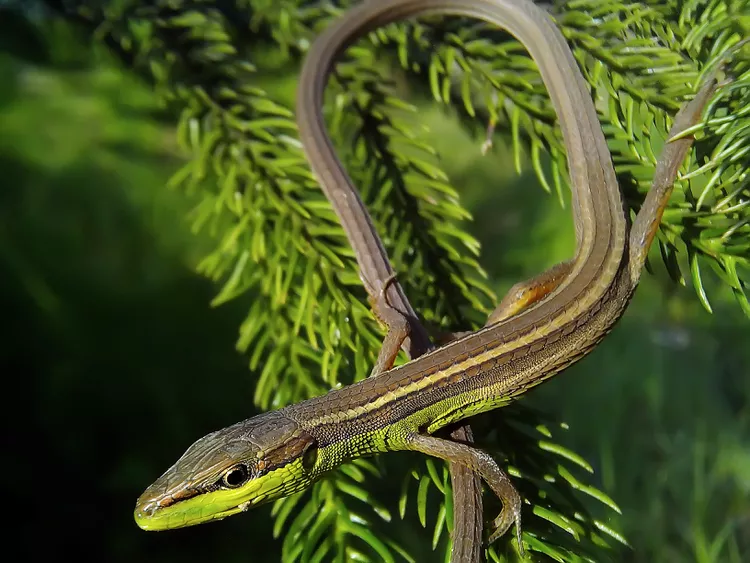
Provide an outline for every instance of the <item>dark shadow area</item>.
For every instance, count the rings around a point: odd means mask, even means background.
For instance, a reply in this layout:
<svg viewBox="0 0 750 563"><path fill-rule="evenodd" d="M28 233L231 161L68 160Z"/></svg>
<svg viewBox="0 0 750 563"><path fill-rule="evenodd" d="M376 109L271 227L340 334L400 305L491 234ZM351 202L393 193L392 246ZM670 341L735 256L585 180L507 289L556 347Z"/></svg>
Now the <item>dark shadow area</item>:
<svg viewBox="0 0 750 563"><path fill-rule="evenodd" d="M145 487L171 464L194 439L208 432L252 415L252 378L233 345L247 302L211 310L208 304L216 288L189 270L179 257L161 251L110 174L83 165L50 177L4 154L0 158L4 186L0 193L0 304L5 326L0 363L6 386L6 459L13 461L5 465L11 505L27 508L16 542L28 546L34 560L53 560L64 554L109 561L175 561L202 560L247 561L250 554L262 561L266 550L276 552L267 510L224 523L161 534L142 533L131 519L135 499ZM260 547L252 538L264 537Z"/></svg>

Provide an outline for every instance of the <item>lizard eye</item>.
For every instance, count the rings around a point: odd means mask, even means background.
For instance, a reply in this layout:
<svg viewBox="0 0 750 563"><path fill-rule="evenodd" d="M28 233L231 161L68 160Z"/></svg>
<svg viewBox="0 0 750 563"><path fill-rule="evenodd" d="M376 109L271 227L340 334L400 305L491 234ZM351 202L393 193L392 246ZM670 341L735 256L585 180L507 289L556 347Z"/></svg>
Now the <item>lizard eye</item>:
<svg viewBox="0 0 750 563"><path fill-rule="evenodd" d="M225 472L221 479L221 485L227 488L236 488L246 483L249 479L250 475L248 469L245 465L240 464L231 468Z"/></svg>

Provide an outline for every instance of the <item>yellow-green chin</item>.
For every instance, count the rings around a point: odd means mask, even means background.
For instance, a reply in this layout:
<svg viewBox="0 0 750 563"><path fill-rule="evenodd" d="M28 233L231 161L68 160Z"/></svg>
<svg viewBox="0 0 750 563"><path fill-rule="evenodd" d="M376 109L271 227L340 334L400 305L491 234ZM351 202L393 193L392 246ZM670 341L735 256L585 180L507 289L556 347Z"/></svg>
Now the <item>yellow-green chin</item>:
<svg viewBox="0 0 750 563"><path fill-rule="evenodd" d="M301 459L296 459L281 468L274 470L235 489L221 489L204 493L164 506L164 493L154 496L147 491L138 501L134 513L135 521L141 529L151 531L160 531L190 526L225 518L261 504L281 498L302 490L310 485L312 480L303 468Z"/></svg>
<svg viewBox="0 0 750 563"><path fill-rule="evenodd" d="M257 496L251 500L246 500L249 491L239 489L235 491L217 491L203 494L168 507L159 508L150 513L139 504L134 511L134 516L136 523L141 529L149 531L159 531L191 526L215 520L219 520L246 510L255 504L263 502L265 496Z"/></svg>

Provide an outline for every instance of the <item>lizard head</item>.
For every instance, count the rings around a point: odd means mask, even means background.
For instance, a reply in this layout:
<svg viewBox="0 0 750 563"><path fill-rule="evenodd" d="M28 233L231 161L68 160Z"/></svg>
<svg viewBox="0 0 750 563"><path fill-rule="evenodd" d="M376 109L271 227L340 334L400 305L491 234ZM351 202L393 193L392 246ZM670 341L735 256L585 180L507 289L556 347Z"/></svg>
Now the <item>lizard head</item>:
<svg viewBox="0 0 750 563"><path fill-rule="evenodd" d="M313 469L317 455L316 440L279 411L262 414L208 435L191 445L181 458L150 486L138 499L134 514L136 522L143 530L163 530L184 527L222 518L247 510L253 506L280 498L306 488L314 481Z"/></svg>

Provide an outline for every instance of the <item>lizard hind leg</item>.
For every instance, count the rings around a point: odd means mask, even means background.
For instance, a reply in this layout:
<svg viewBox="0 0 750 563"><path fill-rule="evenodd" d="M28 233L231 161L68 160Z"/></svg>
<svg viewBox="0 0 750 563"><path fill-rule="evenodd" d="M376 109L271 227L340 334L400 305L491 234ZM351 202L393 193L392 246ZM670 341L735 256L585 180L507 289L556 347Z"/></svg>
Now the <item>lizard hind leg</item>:
<svg viewBox="0 0 750 563"><path fill-rule="evenodd" d="M556 289L567 277L573 267L574 261L568 261L559 263L531 279L514 284L489 317L485 326L489 326L513 316L541 301Z"/></svg>
<svg viewBox="0 0 750 563"><path fill-rule="evenodd" d="M547 297L551 293L565 280L573 266L573 261L566 261L558 264L529 280L519 282L512 286L501 301L488 317L484 327L493 325L516 315ZM440 334L436 341L441 346L469 335L474 331L460 331Z"/></svg>
<svg viewBox="0 0 750 563"><path fill-rule="evenodd" d="M368 299L377 318L387 326L387 332L375 363L371 372L371 376L377 375L388 370L393 366L401 346L405 339L410 335L411 327L409 320L402 312L390 305L387 298L387 291L390 285L394 283L396 277L393 273L380 287L376 294Z"/></svg>

